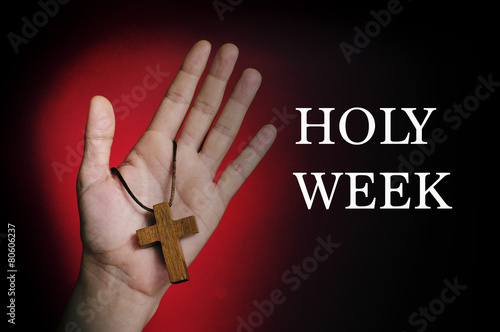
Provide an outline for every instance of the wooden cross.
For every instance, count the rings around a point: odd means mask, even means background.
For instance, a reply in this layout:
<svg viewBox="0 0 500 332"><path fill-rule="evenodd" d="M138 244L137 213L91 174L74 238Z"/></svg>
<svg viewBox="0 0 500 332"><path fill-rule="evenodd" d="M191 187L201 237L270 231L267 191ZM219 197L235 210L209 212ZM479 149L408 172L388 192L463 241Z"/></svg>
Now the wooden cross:
<svg viewBox="0 0 500 332"><path fill-rule="evenodd" d="M191 216L177 220L173 220L168 202L164 202L153 206L154 214L157 224L136 231L140 247L150 247L156 242L160 242L170 281L172 284L188 281L189 277L183 252L179 242L179 239L185 236L193 234L198 232L195 216Z"/></svg>

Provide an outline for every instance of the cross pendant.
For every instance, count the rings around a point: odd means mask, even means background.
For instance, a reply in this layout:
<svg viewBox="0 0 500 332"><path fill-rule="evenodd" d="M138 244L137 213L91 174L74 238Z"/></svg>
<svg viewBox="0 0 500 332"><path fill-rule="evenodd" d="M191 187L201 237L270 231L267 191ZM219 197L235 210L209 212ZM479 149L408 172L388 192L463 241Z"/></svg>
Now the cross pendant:
<svg viewBox="0 0 500 332"><path fill-rule="evenodd" d="M139 244L142 247L150 247L156 242L160 242L170 281L172 284L188 281L189 277L183 252L179 242L179 239L185 236L193 234L198 232L195 216L191 216L177 220L173 220L168 202L153 205L154 215L156 220L156 224L136 231Z"/></svg>

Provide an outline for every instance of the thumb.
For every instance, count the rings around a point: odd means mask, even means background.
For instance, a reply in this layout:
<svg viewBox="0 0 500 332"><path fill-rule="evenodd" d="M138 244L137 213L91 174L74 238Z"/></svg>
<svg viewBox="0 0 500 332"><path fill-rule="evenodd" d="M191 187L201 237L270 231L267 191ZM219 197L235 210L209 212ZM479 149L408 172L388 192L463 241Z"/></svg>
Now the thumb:
<svg viewBox="0 0 500 332"><path fill-rule="evenodd" d="M85 132L85 140L83 157L78 178L79 186L86 186L96 181L102 180L110 175L109 168L109 162L111 149L115 128L115 119L112 105L105 97L99 96L95 96L91 99Z"/></svg>

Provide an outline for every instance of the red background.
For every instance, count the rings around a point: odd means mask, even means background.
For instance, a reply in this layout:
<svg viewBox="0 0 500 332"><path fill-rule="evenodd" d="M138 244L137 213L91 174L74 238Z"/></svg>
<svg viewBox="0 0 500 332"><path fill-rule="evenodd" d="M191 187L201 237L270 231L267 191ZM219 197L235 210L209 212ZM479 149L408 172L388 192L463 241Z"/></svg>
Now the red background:
<svg viewBox="0 0 500 332"><path fill-rule="evenodd" d="M274 146L231 203L214 235L190 268L191 282L171 287L145 331L236 331L238 316L246 320L256 308L252 302L266 300L273 289L282 289L287 299L255 330L382 331L415 330L408 326L408 315L438 296L444 279L457 277L471 287L434 322L429 324L429 330L442 331L471 325L475 287L475 248L478 198L476 194L479 151L479 114L472 114L456 132L447 128L449 139L417 170L433 172L453 172L441 195L454 207L452 211L417 211L347 211L348 183L340 183L331 208L326 211L318 200L311 211L307 211L293 172L366 172L397 171L399 155L409 155L413 146L381 147L383 118L377 112L380 107L437 107L442 112L474 91L478 76L496 72L485 59L478 27L473 21L462 22L458 17L470 9L453 7L454 16L443 9L430 8L429 2L405 3L406 9L347 65L338 45L341 41L352 42L354 26L362 26L371 19L369 10L385 8L386 2L345 6L339 5L260 3L244 1L220 20L211 1L183 4L161 1L88 1L63 4L56 15L15 55L7 41L6 85L4 89L4 175L8 190L5 201L6 221L17 225L18 269L18 326L34 322L51 328L56 324L78 275L81 253L75 185L89 101L97 93L113 101L141 86L148 66L171 73L128 113L117 114L111 166L121 162L148 124L189 48L200 39L210 40L214 51L226 41L238 45L241 54L229 86L233 86L240 73L249 66L258 69L263 77L262 86L223 166L236 156L239 149L261 126L286 113L289 123L275 122L280 132ZM332 133L336 146L298 146L300 123L296 107L336 107L333 129L344 110L356 106L367 108L375 115L378 127L374 138L364 146L354 147L342 142L336 130ZM313 254L317 237L328 237L343 245L293 292L281 279L284 272ZM23 15L29 17L40 8L35 4L26 4L10 9L5 31L19 32ZM427 138L433 126L444 127L440 113L428 123ZM481 104L481 111L491 109L497 95ZM53 165L66 165L68 172L58 174ZM358 120L353 127L363 133L364 123ZM396 130L411 130L409 123L401 123Z"/></svg>

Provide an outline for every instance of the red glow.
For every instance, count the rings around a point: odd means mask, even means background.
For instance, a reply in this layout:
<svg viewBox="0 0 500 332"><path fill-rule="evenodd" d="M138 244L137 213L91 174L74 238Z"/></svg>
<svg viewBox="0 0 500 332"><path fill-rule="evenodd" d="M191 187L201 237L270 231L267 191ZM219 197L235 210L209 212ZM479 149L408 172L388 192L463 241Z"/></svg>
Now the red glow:
<svg viewBox="0 0 500 332"><path fill-rule="evenodd" d="M34 94L37 106L32 125L35 129L33 149L39 168L39 176L46 199L43 203L49 214L47 228L57 242L49 246L59 253L59 271L68 282L68 287L61 295L67 296L78 275L82 245L79 240L79 222L75 190L75 184L83 146L83 135L90 98L99 93L115 104L116 130L110 165L118 165L147 126L189 47L173 41L158 46L157 42L131 42L128 35L128 44L141 45L133 49L124 46L120 39L97 41L51 64L53 74L45 79L43 89ZM171 287L146 330L153 331L159 330L168 323L173 330L206 331L207 324L214 329L226 330L236 328L238 315L246 316L252 310L251 303L257 294L267 295L270 286L265 286L269 276L279 277L282 270L277 263L290 253L276 252L276 241L281 241L277 235L288 219L287 212L273 209L286 187L276 187L276 183L288 183L290 187L294 183L283 179L291 174L280 171L286 168L286 152L281 151L279 159L274 148L243 187L231 204L213 237L190 268L191 282ZM265 74L277 60L272 56L244 46L246 52L242 53L243 63L250 63L264 74L264 86L253 104L229 154L221 166L226 166L262 125L271 122L273 107L281 111L282 105L275 105L276 99L271 98L281 91L265 84ZM163 72L168 72L153 89L144 89L144 76L148 73L147 68L158 68ZM245 68L240 63L235 70L236 76ZM265 265L257 257L268 256ZM237 77L232 77L229 87L233 85ZM123 95L130 95L127 103ZM177 310L170 309L173 302ZM137 33L135 41L142 37ZM183 321L176 317L186 317Z"/></svg>

